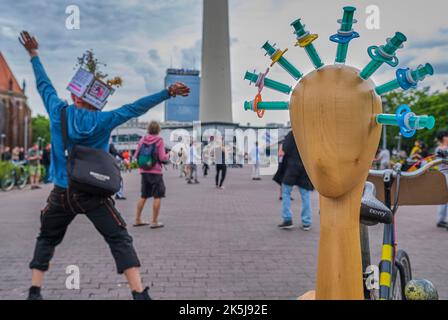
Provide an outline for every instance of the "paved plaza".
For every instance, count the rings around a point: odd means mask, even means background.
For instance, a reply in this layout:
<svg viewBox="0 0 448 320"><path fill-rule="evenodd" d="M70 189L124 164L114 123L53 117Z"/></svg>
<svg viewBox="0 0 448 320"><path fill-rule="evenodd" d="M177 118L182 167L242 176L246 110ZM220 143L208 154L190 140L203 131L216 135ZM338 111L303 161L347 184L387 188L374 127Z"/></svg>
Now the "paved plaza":
<svg viewBox="0 0 448 320"><path fill-rule="evenodd" d="M318 193L312 195L314 225L310 232L304 232L299 227L299 193L295 190L293 203L296 228L289 231L280 230L276 227L280 220L279 188L268 176L258 183L250 180L250 167L242 169L229 169L225 191L214 189L214 169L209 178L200 178L200 185L189 185L172 170L166 171L167 199L163 201L161 219L166 225L166 229L132 228L135 204L139 196L140 180L137 172L124 174L127 201L119 202L118 206L128 224L142 263L142 275L145 284L152 285L151 294L154 299L292 299L314 288L319 231ZM47 275L43 294L46 299L130 299L130 292L123 277L116 274L113 260L106 244L85 216L78 216L70 227L63 243L57 249L50 271ZM28 268L39 226L39 212L43 207L51 186L45 186L41 191L26 190L0 194L0 299L24 299L30 283L30 272ZM446 252L448 245L448 231L435 228L436 207L405 207L399 211L397 229L399 247L407 250L411 258L415 278L427 278L436 284L441 298L448 299L448 259ZM80 290L66 290L66 268L69 264L80 267ZM379 260L382 229L378 226L371 228L371 244L375 262ZM148 220L150 209L149 205L145 212Z"/></svg>

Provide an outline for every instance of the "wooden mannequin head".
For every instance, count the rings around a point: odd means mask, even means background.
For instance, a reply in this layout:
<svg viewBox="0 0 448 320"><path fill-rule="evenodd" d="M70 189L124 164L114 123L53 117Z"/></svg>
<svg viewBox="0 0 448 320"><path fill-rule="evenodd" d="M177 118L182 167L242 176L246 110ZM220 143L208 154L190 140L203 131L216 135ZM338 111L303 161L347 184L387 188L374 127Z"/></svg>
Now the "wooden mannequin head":
<svg viewBox="0 0 448 320"><path fill-rule="evenodd" d="M340 65L331 65L314 71L302 79L297 85L292 96L290 106L290 114L294 135L302 158L308 173L314 185L321 195L330 198L337 198L349 192L367 178L368 171L376 152L381 137L381 126L376 124L375 116L382 112L381 98L374 92L375 86L372 80L364 80L359 77L359 72L356 68Z"/></svg>

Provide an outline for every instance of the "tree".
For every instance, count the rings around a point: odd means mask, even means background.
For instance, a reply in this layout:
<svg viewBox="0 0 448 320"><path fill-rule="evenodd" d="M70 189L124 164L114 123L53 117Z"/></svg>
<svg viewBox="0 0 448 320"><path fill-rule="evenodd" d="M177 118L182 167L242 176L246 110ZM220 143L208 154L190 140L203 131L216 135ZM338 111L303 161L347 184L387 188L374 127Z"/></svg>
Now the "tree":
<svg viewBox="0 0 448 320"><path fill-rule="evenodd" d="M32 118L32 121L33 143L38 141L39 138L43 138L47 143L51 141L50 127L50 123L48 118L42 115L36 115L38 116Z"/></svg>
<svg viewBox="0 0 448 320"><path fill-rule="evenodd" d="M384 106L385 108L384 112L394 114L398 107L403 104L409 105L414 113L418 115L430 115L435 117L436 121L436 125L434 129L430 130L424 130L418 131L414 137L410 139L402 138L402 149L403 149L409 152L416 140L423 140L430 150L436 146L436 135L438 131L448 129L448 92L438 92L438 91L431 93L429 88L425 88L420 90L412 90L405 92L399 91L390 93L384 96L383 98L385 102ZM391 149L397 146L397 142L396 138L399 133L398 127L394 127L388 126L387 130L388 142L388 148Z"/></svg>

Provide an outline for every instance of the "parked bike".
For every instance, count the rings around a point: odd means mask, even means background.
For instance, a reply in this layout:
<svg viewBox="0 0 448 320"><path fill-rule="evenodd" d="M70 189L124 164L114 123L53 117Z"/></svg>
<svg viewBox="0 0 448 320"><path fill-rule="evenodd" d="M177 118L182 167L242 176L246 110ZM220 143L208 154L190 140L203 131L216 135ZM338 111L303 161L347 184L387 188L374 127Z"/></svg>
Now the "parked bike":
<svg viewBox="0 0 448 320"><path fill-rule="evenodd" d="M23 189L27 185L29 177L28 169L21 163L13 164L13 166L2 178L0 182L0 186L3 191L11 191L15 186L19 189Z"/></svg>
<svg viewBox="0 0 448 320"><path fill-rule="evenodd" d="M381 178L385 192L381 195L384 199L384 203L377 198L375 184L367 182L365 188L361 208L361 238L362 258L364 274L364 289L366 299L375 300L404 300L411 299L411 295L419 297L423 300L433 300L438 298L437 291L430 281L424 280L412 281L412 270L409 255L403 250L397 250L396 226L395 217L400 204L401 179L406 177L406 181L425 175L430 169L443 164L448 164L448 157L430 162L423 167L413 172L402 172L402 164L396 164L393 169L383 170L370 170L369 180L376 179L377 187ZM378 266L371 264L368 227L384 223L384 231L381 261ZM448 203L448 192L444 175L439 172L435 172L424 179L433 187L444 191L442 195L436 195L437 199L427 199L432 204L440 204L444 201ZM404 201L406 205L425 205L429 203L415 203L418 201L408 200L412 196L407 195L408 199ZM412 185L408 183L407 187L408 191Z"/></svg>

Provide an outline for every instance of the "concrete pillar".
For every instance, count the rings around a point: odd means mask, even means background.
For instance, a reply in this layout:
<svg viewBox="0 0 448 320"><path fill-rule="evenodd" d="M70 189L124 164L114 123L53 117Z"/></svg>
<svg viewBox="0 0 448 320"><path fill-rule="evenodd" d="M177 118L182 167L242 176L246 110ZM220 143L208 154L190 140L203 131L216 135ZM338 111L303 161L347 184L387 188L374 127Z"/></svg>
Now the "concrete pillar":
<svg viewBox="0 0 448 320"><path fill-rule="evenodd" d="M233 122L231 88L230 61L229 17L227 0L203 0L203 29L202 52L202 68L200 108L200 118L202 122L213 122L217 121L230 123Z"/></svg>

